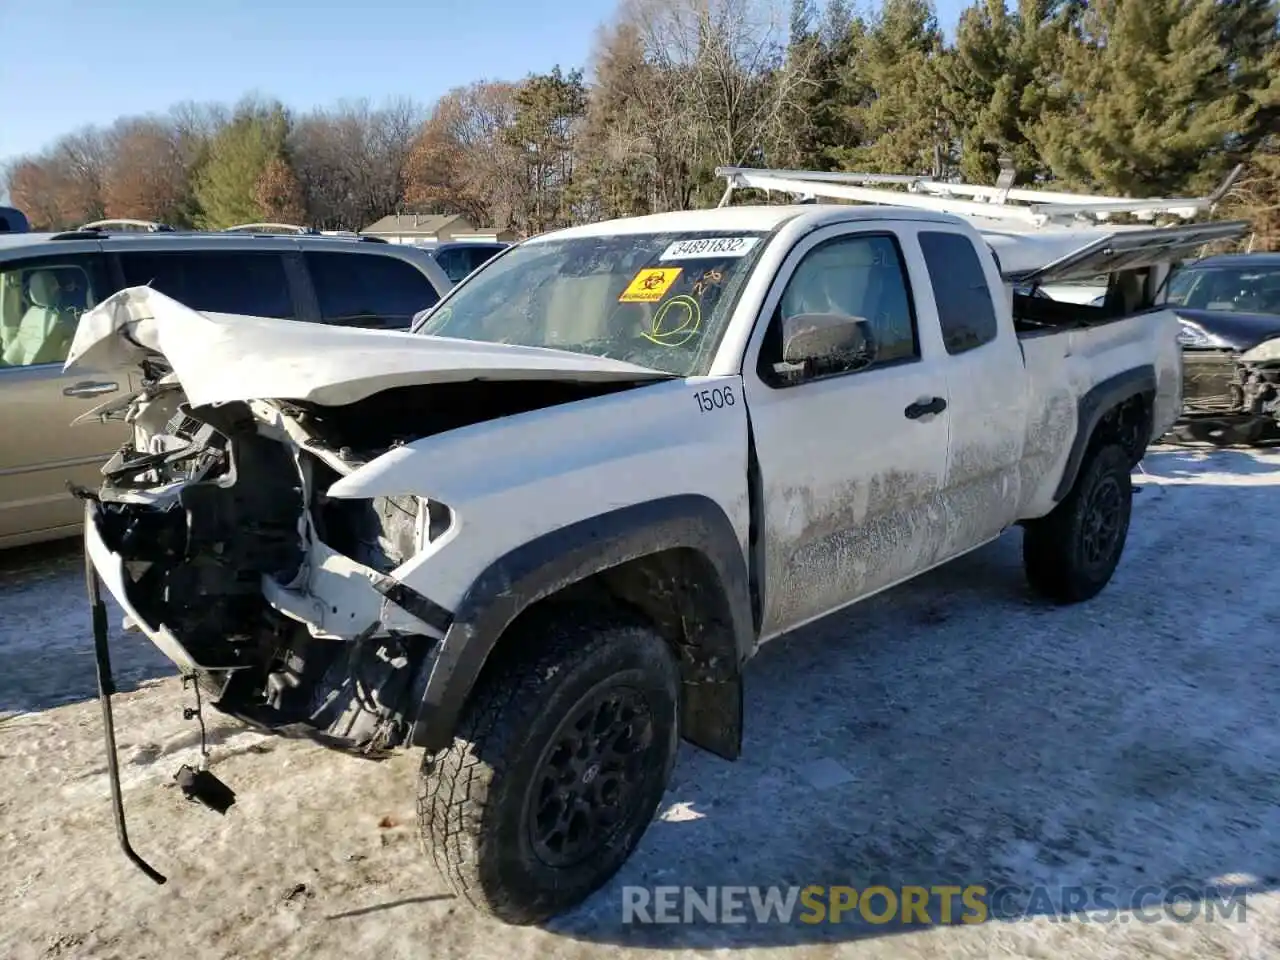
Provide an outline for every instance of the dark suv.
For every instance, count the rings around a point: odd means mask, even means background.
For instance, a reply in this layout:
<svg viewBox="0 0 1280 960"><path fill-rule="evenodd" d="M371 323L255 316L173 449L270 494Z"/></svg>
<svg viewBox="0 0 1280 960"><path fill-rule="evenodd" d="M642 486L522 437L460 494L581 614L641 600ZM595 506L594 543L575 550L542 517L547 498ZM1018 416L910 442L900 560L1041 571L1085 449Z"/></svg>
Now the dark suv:
<svg viewBox="0 0 1280 960"><path fill-rule="evenodd" d="M509 247L509 243L481 241L451 241L427 248L432 256L455 284L459 282L480 266Z"/></svg>

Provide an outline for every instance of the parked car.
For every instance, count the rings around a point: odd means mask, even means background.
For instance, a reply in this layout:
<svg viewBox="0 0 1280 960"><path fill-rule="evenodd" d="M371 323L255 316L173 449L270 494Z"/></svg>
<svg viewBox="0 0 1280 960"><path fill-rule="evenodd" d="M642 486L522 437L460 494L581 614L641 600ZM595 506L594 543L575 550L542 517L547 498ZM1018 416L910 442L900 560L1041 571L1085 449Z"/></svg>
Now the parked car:
<svg viewBox="0 0 1280 960"><path fill-rule="evenodd" d="M665 790L681 739L731 760L742 750L742 666L765 642L960 556L1022 525L1025 576L1052 603L1084 602L1104 590L1121 560L1131 519L1131 470L1180 412L1181 373L1175 316L1146 307L1136 276L1206 234L1236 236L1244 224L988 237L958 215L878 206L798 205L683 211L582 226L529 238L453 288L415 332L384 334L210 316L147 289L124 290L80 327L67 368L128 356L152 375L128 411L135 432L96 491L84 491L86 550L98 575L139 631L210 690L219 709L268 729L309 730L330 747L362 752L423 748L418 807L422 837L447 882L468 903L512 923L537 922L576 904L616 872L644 833ZM1009 292L1017 282L1036 286L1114 271L1128 300L1115 312Z"/></svg>
<svg viewBox="0 0 1280 960"><path fill-rule="evenodd" d="M30 225L24 213L16 207L0 206L0 233L24 233L30 231Z"/></svg>
<svg viewBox="0 0 1280 960"><path fill-rule="evenodd" d="M514 245L508 243L466 242L460 241L440 244L424 245L423 249L428 250L450 277L455 285L459 283L482 265ZM422 322L433 307L420 311L413 319L413 327Z"/></svg>
<svg viewBox="0 0 1280 960"><path fill-rule="evenodd" d="M1221 444L1250 443L1280 438L1280 252L1213 256L1187 263L1170 275L1161 302L1179 317L1184 363L1184 414L1172 433L1182 439L1202 440Z"/></svg>
<svg viewBox="0 0 1280 960"><path fill-rule="evenodd" d="M72 376L61 369L81 314L124 287L147 284L203 311L273 317L323 324L405 329L419 310L436 302L453 284L430 256L408 247L324 237L153 231L138 228L123 232L94 229L57 233L0 233L0 489L0 548L75 534L81 519L81 507L67 492L66 483L99 483L99 468L130 432L118 422L71 428L71 421L104 401L127 395L140 383L136 369L83 370Z"/></svg>
<svg viewBox="0 0 1280 960"><path fill-rule="evenodd" d="M458 241L441 243L429 248L429 252L456 284L483 264L509 247L509 243L480 241Z"/></svg>

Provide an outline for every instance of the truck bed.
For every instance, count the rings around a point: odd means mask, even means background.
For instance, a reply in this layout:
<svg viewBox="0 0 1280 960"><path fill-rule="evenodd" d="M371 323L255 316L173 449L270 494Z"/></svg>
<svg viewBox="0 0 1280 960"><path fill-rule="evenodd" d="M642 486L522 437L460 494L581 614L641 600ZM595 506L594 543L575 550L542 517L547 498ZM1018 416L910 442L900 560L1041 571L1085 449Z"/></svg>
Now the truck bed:
<svg viewBox="0 0 1280 960"><path fill-rule="evenodd" d="M1015 329L1020 337L1030 336L1047 332L1093 327L1115 322L1126 318L1126 314L1108 307L1061 301L1013 293L1012 307Z"/></svg>
<svg viewBox="0 0 1280 960"><path fill-rule="evenodd" d="M1151 431L1156 435L1163 434L1175 420L1181 405L1181 355L1177 340L1177 318L1168 310L1156 309L1125 316L1112 313L1095 321L1088 312L1107 313L1096 308L1040 301L1086 313L1076 322L1023 328L1015 322L1028 375L1026 404L1028 419L1025 437L1020 516L1039 517L1054 505L1056 485L1070 454L1070 439L1077 431L1080 416L1089 410L1089 392L1135 370L1149 369L1154 389Z"/></svg>

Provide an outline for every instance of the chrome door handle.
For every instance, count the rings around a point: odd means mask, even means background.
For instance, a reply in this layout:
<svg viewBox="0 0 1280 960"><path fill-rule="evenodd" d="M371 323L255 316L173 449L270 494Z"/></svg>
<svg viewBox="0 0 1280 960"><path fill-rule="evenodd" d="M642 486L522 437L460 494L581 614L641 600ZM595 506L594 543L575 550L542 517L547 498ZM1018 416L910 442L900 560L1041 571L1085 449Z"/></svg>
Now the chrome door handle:
<svg viewBox="0 0 1280 960"><path fill-rule="evenodd" d="M106 381L82 381L66 387L62 391L65 396L79 398L92 398L119 391L119 383Z"/></svg>

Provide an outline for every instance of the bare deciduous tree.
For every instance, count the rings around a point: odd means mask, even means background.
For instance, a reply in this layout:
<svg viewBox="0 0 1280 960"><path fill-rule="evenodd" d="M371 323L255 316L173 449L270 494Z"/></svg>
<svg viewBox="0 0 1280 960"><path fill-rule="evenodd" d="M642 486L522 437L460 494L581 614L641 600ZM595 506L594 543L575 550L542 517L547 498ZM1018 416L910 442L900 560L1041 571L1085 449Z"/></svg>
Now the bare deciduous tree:
<svg viewBox="0 0 1280 960"><path fill-rule="evenodd" d="M183 222L190 195L190 174L175 126L155 118L127 118L116 123L108 134L110 148L103 190L106 216L137 218L172 223Z"/></svg>
<svg viewBox="0 0 1280 960"><path fill-rule="evenodd" d="M64 220L71 223L99 219L104 215L104 181L109 162L109 150L106 138L98 128L88 127L61 139L54 148L52 161L62 181L63 208Z"/></svg>
<svg viewBox="0 0 1280 960"><path fill-rule="evenodd" d="M516 119L516 84L484 81L452 90L441 98L415 142L407 168L405 202L408 207L425 212L462 213L478 225L510 228L518 200L520 173L516 155L506 136Z"/></svg>
<svg viewBox="0 0 1280 960"><path fill-rule="evenodd" d="M289 140L289 149L311 221L322 227L337 229L359 229L395 209L403 197L405 166L424 115L422 109L411 100L401 99L374 110L366 100L340 102L333 110L317 110L301 118L295 125Z"/></svg>
<svg viewBox="0 0 1280 960"><path fill-rule="evenodd" d="M714 166L758 163L773 153L788 137L787 120L803 86L811 81L806 62L787 57L788 15L778 0L624 0L617 26L601 47L597 102L611 98L602 88L611 83L619 87L612 98L629 104L616 123L597 124L594 130L614 143L613 152L649 161L655 183L655 206L665 209L690 207L711 179Z"/></svg>
<svg viewBox="0 0 1280 960"><path fill-rule="evenodd" d="M24 157L12 162L7 172L10 201L25 213L34 229L55 229L67 226L60 208L58 185L53 170L38 158Z"/></svg>
<svg viewBox="0 0 1280 960"><path fill-rule="evenodd" d="M253 197L261 209L264 217L269 221L291 223L302 223L307 217L300 186L291 167L283 158L277 156L268 161L254 186Z"/></svg>

